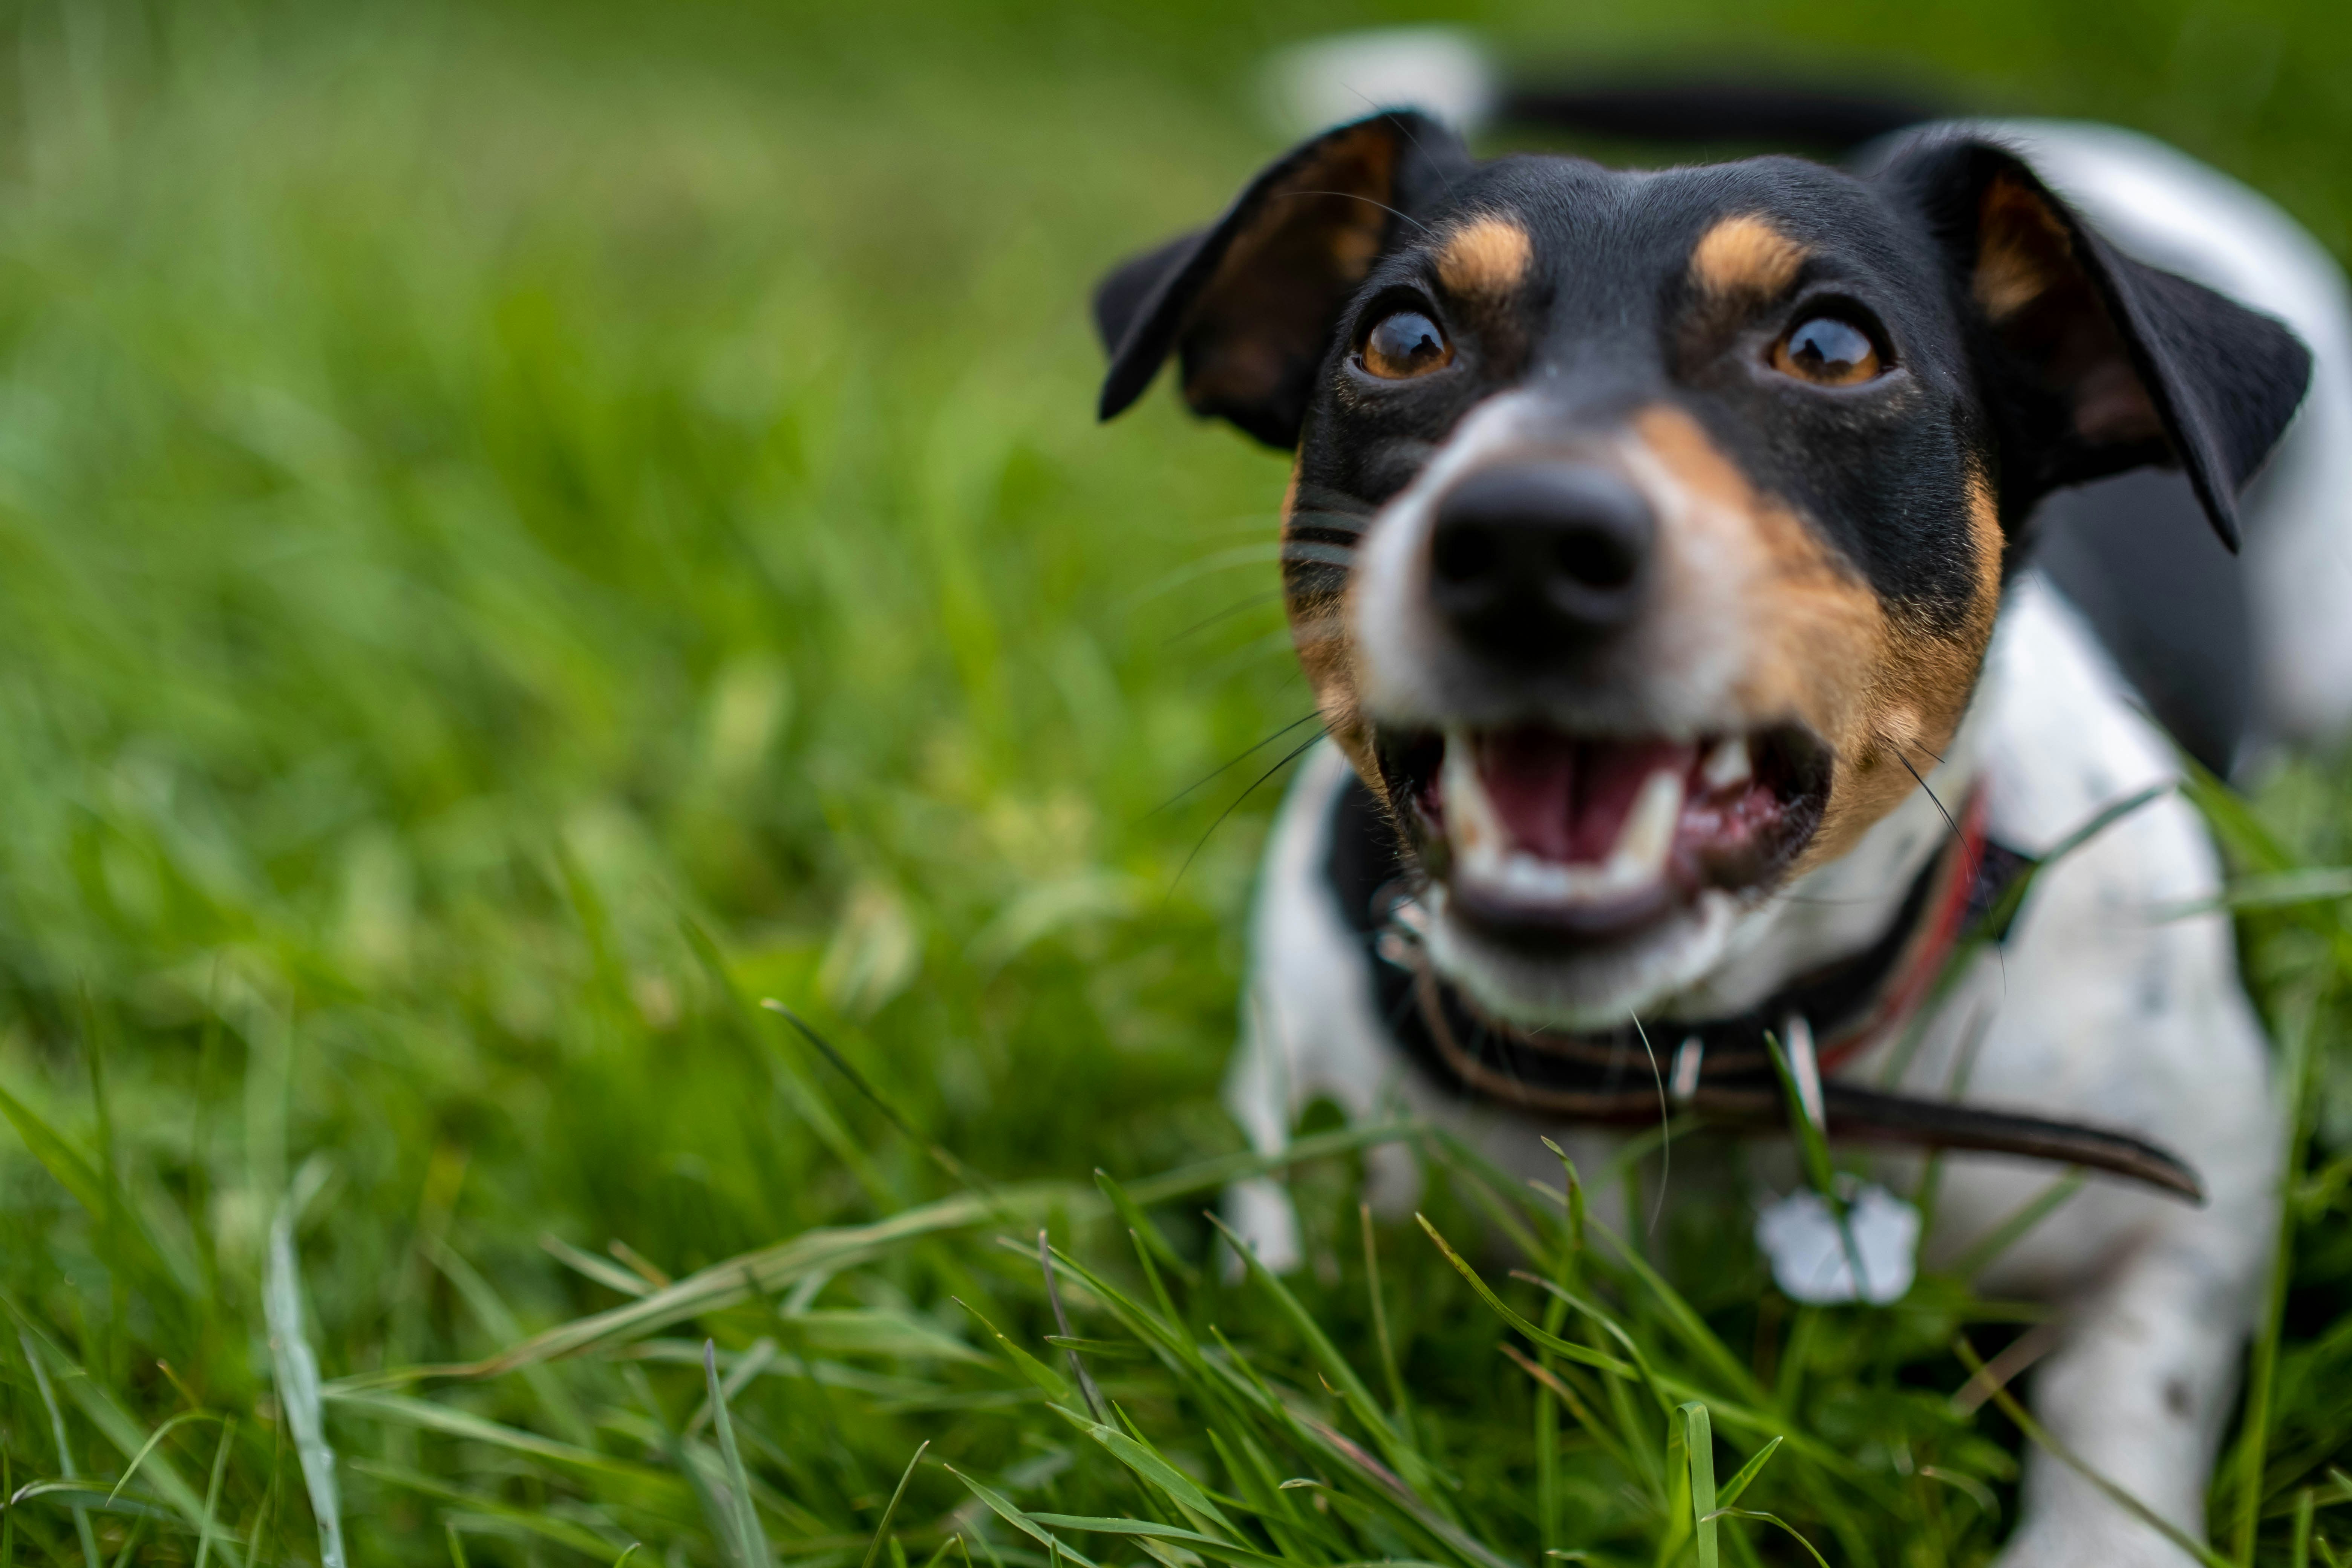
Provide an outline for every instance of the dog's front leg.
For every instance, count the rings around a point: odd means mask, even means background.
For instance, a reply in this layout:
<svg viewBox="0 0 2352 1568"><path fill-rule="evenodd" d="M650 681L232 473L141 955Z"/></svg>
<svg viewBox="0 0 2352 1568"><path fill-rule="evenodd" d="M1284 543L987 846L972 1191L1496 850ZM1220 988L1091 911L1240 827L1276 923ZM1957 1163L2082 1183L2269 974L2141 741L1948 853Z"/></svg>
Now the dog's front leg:
<svg viewBox="0 0 2352 1568"><path fill-rule="evenodd" d="M2061 1346L2034 1372L2031 1405L2052 1439L2088 1469L2133 1496L2191 1538L2203 1539L2205 1495L2221 1426L2231 1405L2265 1247L2210 1212L2186 1217L2143 1240L2116 1268L2069 1305ZM2195 1560L2055 1455L2037 1447L2026 1459L2021 1527L2000 1560L2003 1568L2183 1568Z"/></svg>

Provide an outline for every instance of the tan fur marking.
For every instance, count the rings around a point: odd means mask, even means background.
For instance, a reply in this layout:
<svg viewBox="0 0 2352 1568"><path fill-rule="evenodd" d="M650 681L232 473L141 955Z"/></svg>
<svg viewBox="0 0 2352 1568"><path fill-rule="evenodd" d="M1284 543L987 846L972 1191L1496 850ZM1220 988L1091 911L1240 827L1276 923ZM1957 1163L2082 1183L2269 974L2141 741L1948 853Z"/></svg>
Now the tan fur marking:
<svg viewBox="0 0 2352 1568"><path fill-rule="evenodd" d="M1489 215L1475 219L1449 236L1439 254L1438 264L1440 281L1455 295L1503 296L1516 291L1525 279L1532 260L1532 241L1527 230L1515 222Z"/></svg>
<svg viewBox="0 0 2352 1568"><path fill-rule="evenodd" d="M1372 752L1370 728L1361 713L1355 677L1353 646L1346 626L1344 595L1306 596L1286 594L1286 606L1294 648L1315 697L1326 730L1360 775L1386 798ZM1297 511L1300 466L1296 462L1280 506L1283 531L1286 540Z"/></svg>
<svg viewBox="0 0 2352 1568"><path fill-rule="evenodd" d="M2000 532L1988 488L1971 480L1969 536L1977 559L1978 590L1957 626L1933 627L1902 605L1885 605L1853 568L1788 506L1759 493L1689 416L1672 408L1652 408L1633 420L1636 437L1686 488L1696 502L1683 524L1707 537L1695 541L1744 578L1738 592L1750 617L1735 701L1759 724L1800 722L1830 746L1835 760L1832 788L1820 827L1791 875L1839 858L1916 786L1912 772L1927 774L1958 727L1990 634L2000 585Z"/></svg>
<svg viewBox="0 0 2352 1568"><path fill-rule="evenodd" d="M1720 220L1703 236L1693 251L1690 262L1692 279L1707 293L1720 297L1741 295L1762 297L1777 296L1792 282L1808 252L1804 246L1780 232L1760 215L1743 214Z"/></svg>
<svg viewBox="0 0 2352 1568"><path fill-rule="evenodd" d="M1286 189L1270 193L1258 215L1235 240L1192 311L1184 330L1185 395L1196 408L1244 405L1262 400L1277 388L1291 364L1319 352L1324 323L1376 260L1388 222L1395 159L1394 142L1380 125L1333 135L1294 176Z"/></svg>
<svg viewBox="0 0 2352 1568"><path fill-rule="evenodd" d="M2072 239L2042 197L2012 176L2002 174L1990 181L1979 201L1979 253L1973 284L1975 298L1992 321L2000 322L2071 278L2074 268Z"/></svg>

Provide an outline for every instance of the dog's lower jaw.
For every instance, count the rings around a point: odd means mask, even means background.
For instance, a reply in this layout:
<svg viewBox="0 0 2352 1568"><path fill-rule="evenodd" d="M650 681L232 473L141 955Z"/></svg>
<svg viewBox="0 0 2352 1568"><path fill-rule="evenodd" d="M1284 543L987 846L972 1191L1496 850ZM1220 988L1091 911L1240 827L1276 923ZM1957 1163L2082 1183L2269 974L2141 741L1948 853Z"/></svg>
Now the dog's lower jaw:
<svg viewBox="0 0 2352 1568"><path fill-rule="evenodd" d="M1515 946L1486 933L1452 909L1444 884L1435 884L1423 895L1428 955L1434 968L1487 1014L1527 1028L1606 1029L1669 1007L1674 998L1703 980L1727 954L1741 910L1740 900L1727 891L1707 889L1658 921L1625 936L1559 952Z"/></svg>

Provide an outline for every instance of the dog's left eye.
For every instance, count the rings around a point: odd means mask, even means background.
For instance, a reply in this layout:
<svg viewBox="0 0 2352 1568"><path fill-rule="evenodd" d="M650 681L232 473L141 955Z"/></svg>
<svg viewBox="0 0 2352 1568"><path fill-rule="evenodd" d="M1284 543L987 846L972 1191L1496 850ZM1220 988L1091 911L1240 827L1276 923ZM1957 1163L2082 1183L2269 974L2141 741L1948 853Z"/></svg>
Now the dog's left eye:
<svg viewBox="0 0 2352 1568"><path fill-rule="evenodd" d="M1868 334L1851 322L1832 316L1816 316L1800 322L1780 339L1770 353L1773 366L1784 374L1822 385L1851 385L1877 377L1883 368L1879 353Z"/></svg>
<svg viewBox="0 0 2352 1568"><path fill-rule="evenodd" d="M1453 351L1441 328L1426 315L1412 310L1394 310L1378 321L1367 335L1359 358L1368 372L1383 379L1403 379L1422 375L1441 368L1450 362Z"/></svg>

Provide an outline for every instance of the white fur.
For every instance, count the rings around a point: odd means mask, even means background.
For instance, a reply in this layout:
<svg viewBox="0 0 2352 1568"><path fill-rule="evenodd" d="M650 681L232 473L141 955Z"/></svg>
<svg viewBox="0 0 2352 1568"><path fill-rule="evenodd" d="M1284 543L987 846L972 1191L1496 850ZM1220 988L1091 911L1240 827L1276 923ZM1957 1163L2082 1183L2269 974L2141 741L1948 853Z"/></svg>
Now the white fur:
<svg viewBox="0 0 2352 1568"><path fill-rule="evenodd" d="M2031 1400L2050 1433L2102 1474L2193 1533L2273 1234L2281 1128L2267 1047L2238 978L2227 920L2175 912L2217 889L2219 859L2194 810L2170 794L2117 823L2041 877L2002 953L1987 956L1931 1022L1900 1086L1920 1095L1948 1091L1965 1040L1979 1039L1965 1100L2132 1131L2176 1151L2202 1173L2210 1201L2199 1207L2097 1177L2000 1258L1979 1285L2063 1303L2063 1341L2032 1373ZM2352 320L2342 274L2310 238L2255 194L2157 143L2103 127L2014 121L1984 127L2022 147L2043 174L2124 248L2281 316L2314 348L2318 365L2305 411L2245 506L2265 725L2273 738L2332 738L2352 725ZM1589 1168L1611 1140L1450 1096L1415 1072L1375 1015L1370 963L1324 879L1331 807L1348 766L1328 745L1312 754L1278 816L1255 914L1255 963L1227 1101L1256 1147L1276 1152L1303 1106L1327 1096L1360 1120L1393 1105L1472 1137L1507 1168L1548 1173L1537 1134L1569 1132ZM2110 803L2173 775L2172 755L2072 606L2031 573L2010 591L1963 736L1932 782L1946 802L1981 781L1996 840L2028 852L2047 849ZM1849 854L1709 936L1703 973L1682 976L1664 1013L1697 1016L1739 1010L1814 964L1868 945L1946 828L1934 805L1916 794ZM2180 1565L2189 1560L2040 1449L2028 1457L2023 1518L2001 1559L2006 1568ZM1925 1261L1947 1263L2054 1179L2050 1166L1989 1155L1950 1159ZM1383 597L1358 601L1405 660L1366 667L1389 700L1454 711L1439 661L1411 658L1416 615L1395 572ZM1263 1257L1283 1268L1298 1262L1298 1228L1278 1184L1237 1188L1232 1212ZM1472 420L1431 472L1465 461L1469 446L1511 436L1520 404L1506 395ZM1393 1149L1372 1159L1373 1201L1393 1213L1412 1202L1418 1179L1410 1159ZM1382 548L1403 557L1407 531L1391 528L1368 544L1367 582L1380 582ZM1882 1047L1842 1073L1875 1083L1888 1068ZM1881 1174L1900 1184L1917 1162L1895 1156Z"/></svg>
<svg viewBox="0 0 2352 1568"><path fill-rule="evenodd" d="M1944 1094L1963 1039L1982 1036L1965 1100L2136 1131L2179 1152L2206 1177L2210 1202L2199 1209L2123 1183L2096 1178L2002 1258L1982 1288L2065 1301L2068 1339L2035 1373L2034 1403L2052 1432L2102 1472L2192 1531L2270 1238L2278 1142L2266 1046L2238 983L2226 920L2170 914L2219 887L2216 855L2191 807L2169 795L2117 823L2041 878L2003 953L1987 957L1934 1022L1900 1085L1913 1094ZM1278 1151L1297 1111L1324 1097L1361 1121L1391 1106L1453 1129L1513 1172L1549 1173L1538 1134L1570 1135L1590 1170L1607 1155L1609 1137L1453 1097L1409 1068L1374 1012L1372 974L1324 878L1331 809L1348 764L1328 745L1314 753L1278 817L1255 917L1256 966L1227 1100L1257 1147ZM2104 806L2171 773L2168 752L2064 600L2030 574L2009 595L1971 724L1980 729L1993 836L2023 850L2046 849ZM1898 811L1851 856L1810 876L1760 920L1755 943L1726 965L1720 989L1728 1007L1808 965L1797 958L1843 939L1849 952L1880 929L1847 913L1874 910L1881 925L1909 877L1898 873L1880 898L1847 903L1870 879L1913 860L1915 826ZM2174 1563L2185 1559L2039 1452L2029 1462L2027 1521L2004 1560L2011 1564ZM2055 1178L2052 1167L1990 1155L1950 1158L1925 1258L1932 1265L1957 1257ZM1276 1184L1238 1190L1231 1213L1264 1258L1284 1268L1299 1261L1297 1225ZM1390 1214L1407 1208L1418 1191L1412 1161L1394 1147L1374 1156L1371 1201ZM1883 1060L1871 1054L1843 1072L1875 1083ZM1900 1184L1910 1162L1894 1158L1884 1174Z"/></svg>

